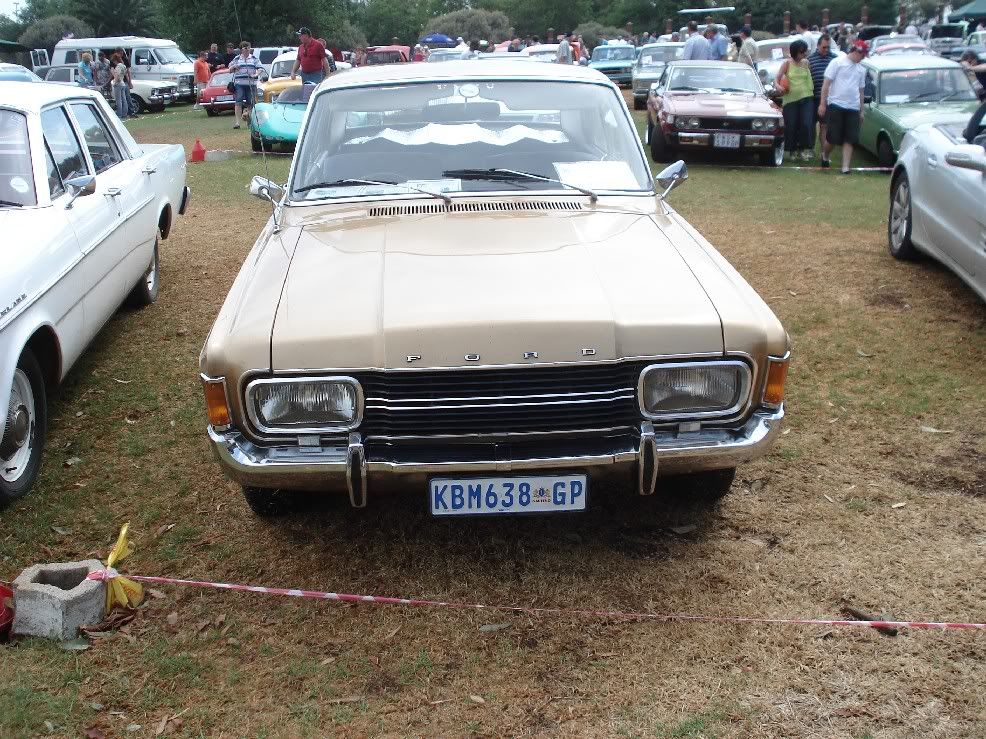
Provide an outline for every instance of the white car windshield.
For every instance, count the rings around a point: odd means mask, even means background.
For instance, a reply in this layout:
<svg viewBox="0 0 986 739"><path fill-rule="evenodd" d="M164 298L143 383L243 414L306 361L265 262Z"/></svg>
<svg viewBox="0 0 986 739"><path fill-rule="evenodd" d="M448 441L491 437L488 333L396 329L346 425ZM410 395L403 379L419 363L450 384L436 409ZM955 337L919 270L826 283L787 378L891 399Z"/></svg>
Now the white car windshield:
<svg viewBox="0 0 986 739"><path fill-rule="evenodd" d="M976 95L963 69L958 68L948 69L927 69L892 71L884 72L880 77L880 102L887 104L938 102L949 100L960 101L977 100Z"/></svg>
<svg viewBox="0 0 986 739"><path fill-rule="evenodd" d="M757 44L757 60L762 61L768 61L789 58L791 40L783 40L785 41L763 43L761 42Z"/></svg>
<svg viewBox="0 0 986 739"><path fill-rule="evenodd" d="M296 59L288 59L276 62L272 65L271 78L276 78L289 77L292 71Z"/></svg>
<svg viewBox="0 0 986 739"><path fill-rule="evenodd" d="M429 82L381 87L331 90L315 97L296 159L290 197L296 201L367 195L406 194L416 189L448 193L461 192L559 190L565 186L541 177L592 190L652 191L652 180L622 100L611 88L598 84L508 80Z"/></svg>
<svg viewBox="0 0 986 739"><path fill-rule="evenodd" d="M155 49L155 53L161 64L188 64L188 58L176 47L163 47Z"/></svg>
<svg viewBox="0 0 986 739"><path fill-rule="evenodd" d="M16 207L36 204L36 199L26 117L18 112L0 109L0 208Z"/></svg>
<svg viewBox="0 0 986 739"><path fill-rule="evenodd" d="M668 62L681 58L683 51L683 45L644 46L641 51L638 66L642 68L647 67L662 67Z"/></svg>
<svg viewBox="0 0 986 739"><path fill-rule="evenodd" d="M598 46L592 51L591 61L595 62L602 61L618 61L633 60L635 57L635 48L628 46Z"/></svg>
<svg viewBox="0 0 986 739"><path fill-rule="evenodd" d="M671 73L667 90L677 92L698 92L713 93L724 92L757 93L761 92L762 86L753 70L748 67L695 67L675 65Z"/></svg>

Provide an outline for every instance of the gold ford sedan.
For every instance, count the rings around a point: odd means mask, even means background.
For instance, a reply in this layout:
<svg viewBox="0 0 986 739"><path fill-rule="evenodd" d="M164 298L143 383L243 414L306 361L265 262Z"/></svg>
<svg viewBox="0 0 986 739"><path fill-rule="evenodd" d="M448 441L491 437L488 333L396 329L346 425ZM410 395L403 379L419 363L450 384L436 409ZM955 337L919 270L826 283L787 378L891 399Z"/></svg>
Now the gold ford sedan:
<svg viewBox="0 0 986 739"><path fill-rule="evenodd" d="M436 65L393 65L362 68L324 81L311 98L286 186L254 177L251 192L270 202L272 216L240 270L201 353L201 370L210 424L208 433L220 463L258 514L274 514L310 493L345 494L356 508L390 489L417 496L435 516L520 514L585 510L591 494L604 501L603 473L645 495L683 484L693 494L715 500L728 491L736 465L764 454L780 430L789 338L772 311L724 258L666 203L667 194L688 177L684 162L673 164L654 180L618 87L592 69L518 61L484 64L463 61Z"/></svg>

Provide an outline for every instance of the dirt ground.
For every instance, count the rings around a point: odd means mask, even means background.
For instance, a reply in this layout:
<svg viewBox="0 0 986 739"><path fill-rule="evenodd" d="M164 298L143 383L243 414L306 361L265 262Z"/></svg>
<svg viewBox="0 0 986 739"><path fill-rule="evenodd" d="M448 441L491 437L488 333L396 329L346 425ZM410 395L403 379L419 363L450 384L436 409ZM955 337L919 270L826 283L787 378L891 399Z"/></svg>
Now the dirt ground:
<svg viewBox="0 0 986 739"><path fill-rule="evenodd" d="M122 523L130 521L136 550L124 571L287 587L501 604L770 617L839 617L845 604L896 619L986 621L986 390L986 307L960 280L935 263L900 264L886 251L887 178L700 168L671 199L762 294L791 332L793 350L785 433L769 456L740 469L731 494L712 512L658 495L646 500L617 485L594 491L590 513L574 517L449 521L430 519L420 489L353 511L340 501L315 501L309 509L276 521L259 520L220 472L207 446L197 373L197 354L228 287L269 212L242 191L261 164L251 158L190 166L193 204L162 249L162 294L147 311L119 313L89 350L55 400L44 475L31 495L0 515L0 578L9 580L31 563L104 556ZM354 736L977 737L986 736L985 633L905 632L893 638L869 631L807 627L664 623L303 601L160 586L124 631L96 639L88 651L72 653L35 639L0 647L0 734L106 735ZM187 114L167 126L149 122L133 127L140 140L192 143ZM214 148L246 148L246 134L225 133L228 117L206 130ZM273 163L279 180L287 159Z"/></svg>

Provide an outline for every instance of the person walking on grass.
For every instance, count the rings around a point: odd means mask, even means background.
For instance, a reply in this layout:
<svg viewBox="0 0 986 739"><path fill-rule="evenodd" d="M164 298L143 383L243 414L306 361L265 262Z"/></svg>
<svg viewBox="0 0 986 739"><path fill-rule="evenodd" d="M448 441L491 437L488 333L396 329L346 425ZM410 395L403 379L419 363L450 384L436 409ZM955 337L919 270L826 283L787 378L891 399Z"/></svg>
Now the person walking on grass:
<svg viewBox="0 0 986 739"><path fill-rule="evenodd" d="M298 49L295 62L292 70L291 79L295 80L300 69L301 83L317 85L332 72L327 58L324 44L318 39L313 38L310 29L306 27L299 28L298 34L301 44Z"/></svg>
<svg viewBox="0 0 986 739"><path fill-rule="evenodd" d="M258 59L252 54L249 42L243 41L240 45L240 54L231 61L228 68L233 74L233 78L235 94L234 115L234 129L239 129L241 118L246 119L254 103L254 83L261 65Z"/></svg>
<svg viewBox="0 0 986 739"><path fill-rule="evenodd" d="M790 59L785 60L778 71L776 82L779 89L784 90L782 101L785 130L785 148L791 158L800 157L804 161L809 161L812 157L814 148L813 133L813 124L814 118L812 109L814 101L812 76L807 59L807 44L801 39L796 39L790 45Z"/></svg>
<svg viewBox="0 0 986 739"><path fill-rule="evenodd" d="M112 87L114 98L116 113L121 120L125 120L128 116L129 110L129 89L127 83L127 77L128 71L119 53L114 53L111 58L110 65L112 69Z"/></svg>
<svg viewBox="0 0 986 739"><path fill-rule="evenodd" d="M207 61L207 51L199 51L197 59L194 64L196 95L196 99L194 107L196 109L200 108L199 104L202 90L208 86L209 80L211 75L209 65Z"/></svg>
<svg viewBox="0 0 986 739"><path fill-rule="evenodd" d="M815 51L808 56L808 64L810 68L814 90L813 107L813 118L817 119L818 129L818 140L824 144L826 133L826 127L824 118L816 114L821 104L821 95L824 82L824 74L829 64L836 56L831 50L832 40L826 32L819 37ZM815 120L813 120L812 127L813 135L815 128Z"/></svg>
<svg viewBox="0 0 986 739"><path fill-rule="evenodd" d="M111 66L104 51L98 51L97 60L93 65L94 79L94 84L102 93L106 94L109 90L112 72Z"/></svg>
<svg viewBox="0 0 986 739"><path fill-rule="evenodd" d="M826 139L823 145L821 167L829 167L831 151L836 146L842 146L841 169L842 174L849 174L853 146L858 143L860 130L864 115L863 109L865 78L865 69L860 62L865 58L869 47L865 40L856 40L845 55L830 62L825 72L818 114L826 123Z"/></svg>

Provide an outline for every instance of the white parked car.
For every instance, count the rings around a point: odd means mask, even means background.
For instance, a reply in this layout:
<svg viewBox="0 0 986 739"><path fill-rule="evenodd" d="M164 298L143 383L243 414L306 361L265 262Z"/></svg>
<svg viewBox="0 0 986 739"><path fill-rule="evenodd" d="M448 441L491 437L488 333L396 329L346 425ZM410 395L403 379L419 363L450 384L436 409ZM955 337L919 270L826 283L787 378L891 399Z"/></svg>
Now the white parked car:
<svg viewBox="0 0 986 739"><path fill-rule="evenodd" d="M159 112L179 99L176 84L141 79L133 79L130 94L137 112ZM76 66L51 67L46 74L45 81L54 83L71 85L77 87L81 86L79 70ZM104 95L109 102L108 91Z"/></svg>
<svg viewBox="0 0 986 739"><path fill-rule="evenodd" d="M927 124L911 130L904 136L899 157L892 176L888 234L890 253L901 260L913 259L923 251L952 270L986 301L986 249L983 244L986 230L986 103L983 103L967 124Z"/></svg>
<svg viewBox="0 0 986 739"><path fill-rule="evenodd" d="M137 306L153 303L158 295L158 239L169 236L174 219L185 211L189 195L185 182L184 150L178 145L138 145L99 94L91 90L54 85L0 82L0 233L0 354L0 407L3 411L0 441L0 506L28 492L38 474L46 432L49 393L63 378L91 340L124 300Z"/></svg>

